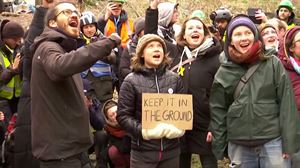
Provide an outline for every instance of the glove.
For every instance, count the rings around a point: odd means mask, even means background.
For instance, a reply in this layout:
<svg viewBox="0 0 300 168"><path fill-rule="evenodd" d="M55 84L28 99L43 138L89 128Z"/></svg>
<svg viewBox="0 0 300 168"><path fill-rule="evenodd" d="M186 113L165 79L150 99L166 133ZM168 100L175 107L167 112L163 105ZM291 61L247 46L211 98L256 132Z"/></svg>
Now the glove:
<svg viewBox="0 0 300 168"><path fill-rule="evenodd" d="M154 139L160 139L166 136L167 133L169 133L168 124L163 123L159 123L155 128L151 129L142 129L142 135L143 139L147 140Z"/></svg>
<svg viewBox="0 0 300 168"><path fill-rule="evenodd" d="M185 130L178 129L178 128L171 124L167 124L167 128L168 130L166 134L165 135L166 138L171 139L178 138L184 135L185 131Z"/></svg>
<svg viewBox="0 0 300 168"><path fill-rule="evenodd" d="M115 43L115 46L119 46L121 44L121 40L120 36L116 33L112 33L109 38L111 40Z"/></svg>

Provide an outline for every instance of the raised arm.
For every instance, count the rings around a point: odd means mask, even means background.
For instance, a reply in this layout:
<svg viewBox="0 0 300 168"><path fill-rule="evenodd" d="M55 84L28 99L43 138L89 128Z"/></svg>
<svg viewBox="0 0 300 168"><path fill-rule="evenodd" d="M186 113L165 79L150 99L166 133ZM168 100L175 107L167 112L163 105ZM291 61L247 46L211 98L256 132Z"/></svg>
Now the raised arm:
<svg viewBox="0 0 300 168"><path fill-rule="evenodd" d="M160 0L152 0L149 7L146 11L145 22L145 26L144 33L147 34L157 34L158 26L158 9L157 7L160 2Z"/></svg>

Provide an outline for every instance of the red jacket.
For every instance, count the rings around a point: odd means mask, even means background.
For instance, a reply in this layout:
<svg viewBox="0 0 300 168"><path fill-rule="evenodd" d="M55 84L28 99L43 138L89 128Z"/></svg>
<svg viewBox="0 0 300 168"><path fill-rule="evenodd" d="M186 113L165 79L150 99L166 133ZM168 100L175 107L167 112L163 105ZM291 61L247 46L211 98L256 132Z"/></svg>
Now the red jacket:
<svg viewBox="0 0 300 168"><path fill-rule="evenodd" d="M299 113L300 115L300 74L299 74L294 70L293 66L290 61L290 60L286 58L281 60L284 66L287 71L291 81L293 88L296 99L297 107Z"/></svg>

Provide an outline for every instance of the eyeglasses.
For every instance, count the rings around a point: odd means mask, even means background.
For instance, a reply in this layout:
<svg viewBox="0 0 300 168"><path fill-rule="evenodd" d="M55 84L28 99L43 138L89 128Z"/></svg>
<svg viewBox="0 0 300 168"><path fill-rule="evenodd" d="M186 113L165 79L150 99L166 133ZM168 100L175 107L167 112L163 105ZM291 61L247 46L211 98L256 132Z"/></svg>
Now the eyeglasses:
<svg viewBox="0 0 300 168"><path fill-rule="evenodd" d="M76 17L80 17L81 16L79 12L76 10L67 9L60 11L56 16L56 17L62 13L66 16L69 17L74 13L78 16Z"/></svg>

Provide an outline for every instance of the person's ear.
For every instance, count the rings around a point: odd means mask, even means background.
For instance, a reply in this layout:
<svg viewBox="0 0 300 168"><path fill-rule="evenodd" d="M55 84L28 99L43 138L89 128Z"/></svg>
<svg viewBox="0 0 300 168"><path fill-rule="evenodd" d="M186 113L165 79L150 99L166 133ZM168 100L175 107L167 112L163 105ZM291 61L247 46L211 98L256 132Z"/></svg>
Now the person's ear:
<svg viewBox="0 0 300 168"><path fill-rule="evenodd" d="M49 23L49 27L54 28L58 27L57 26L57 22L54 20L50 20Z"/></svg>

